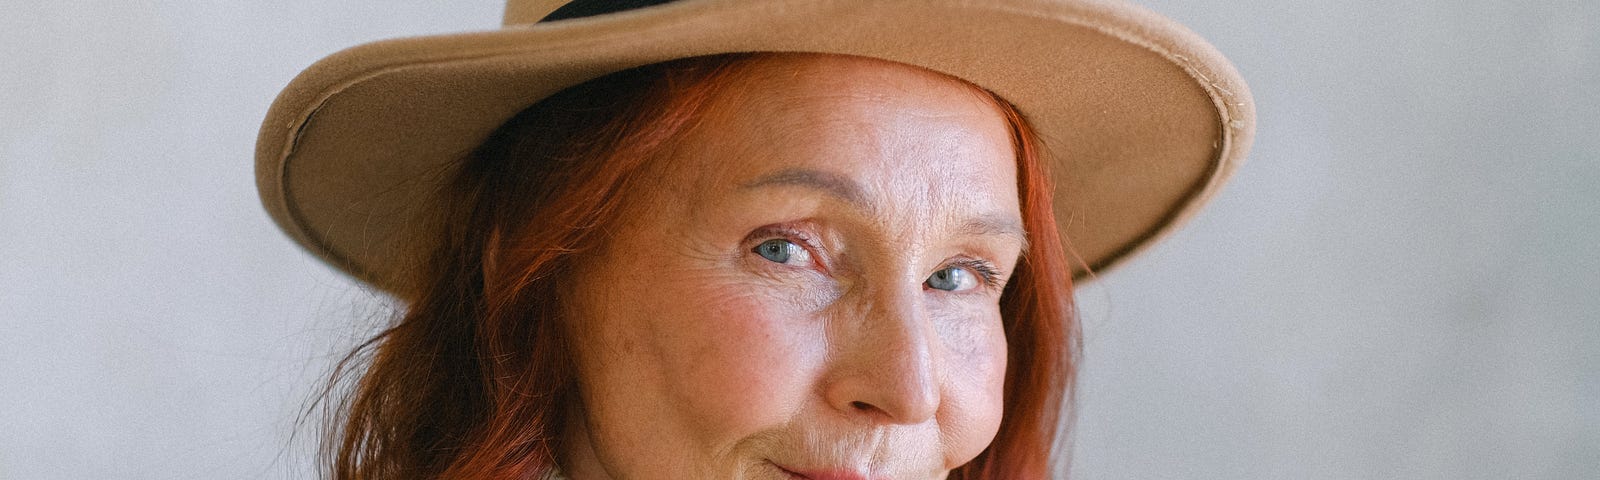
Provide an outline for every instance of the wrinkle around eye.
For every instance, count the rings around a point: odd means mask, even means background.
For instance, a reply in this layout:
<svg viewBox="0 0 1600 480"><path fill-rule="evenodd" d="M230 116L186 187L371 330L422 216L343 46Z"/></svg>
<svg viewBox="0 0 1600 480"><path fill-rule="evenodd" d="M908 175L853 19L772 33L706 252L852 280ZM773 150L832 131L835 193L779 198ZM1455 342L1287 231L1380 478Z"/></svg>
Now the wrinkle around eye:
<svg viewBox="0 0 1600 480"><path fill-rule="evenodd" d="M740 295L753 295L770 302L785 305L794 313L819 313L827 309L844 296L845 288L841 282L812 268L805 268L773 263L765 259L757 257L750 260L751 265L744 276L746 280L725 285L726 289L742 291ZM753 262L760 262L766 265L760 265Z"/></svg>
<svg viewBox="0 0 1600 480"><path fill-rule="evenodd" d="M740 244L742 261L738 262L747 277L757 279L727 286L728 288L745 289L772 301L784 304L798 312L818 313L835 303L844 295L845 285L828 267L824 255L814 240L814 236L785 228L768 226L750 233ZM759 246L773 240L782 240L792 244L801 253L790 261L803 259L803 263L779 263L765 257L756 251Z"/></svg>

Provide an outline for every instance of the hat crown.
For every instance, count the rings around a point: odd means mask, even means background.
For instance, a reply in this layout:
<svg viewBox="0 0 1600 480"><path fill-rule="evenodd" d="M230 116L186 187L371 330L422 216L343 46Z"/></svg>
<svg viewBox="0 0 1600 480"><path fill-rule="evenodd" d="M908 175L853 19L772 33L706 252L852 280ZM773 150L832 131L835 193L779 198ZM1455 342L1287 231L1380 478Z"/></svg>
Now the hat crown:
<svg viewBox="0 0 1600 480"><path fill-rule="evenodd" d="M508 26L591 16L622 11L670 2L675 0L507 0L502 24Z"/></svg>

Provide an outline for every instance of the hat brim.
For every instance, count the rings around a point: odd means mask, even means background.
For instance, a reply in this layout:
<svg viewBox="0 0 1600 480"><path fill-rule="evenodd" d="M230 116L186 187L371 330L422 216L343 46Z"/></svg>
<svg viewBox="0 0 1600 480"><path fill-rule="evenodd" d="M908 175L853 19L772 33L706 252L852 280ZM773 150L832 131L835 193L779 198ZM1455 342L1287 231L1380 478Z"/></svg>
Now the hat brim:
<svg viewBox="0 0 1600 480"><path fill-rule="evenodd" d="M571 85L625 68L693 56L735 52L820 52L881 58L950 74L990 90L1014 104L1042 137L1055 179L1057 223L1082 262L1074 276L1103 271L1173 230L1210 198L1246 155L1254 131L1254 106L1244 81L1220 53L1188 29L1143 8L1120 2L1056 0L781 0L777 1L687 0L596 17L506 27L492 31L380 41L347 49L319 61L295 78L270 107L257 144L257 182L265 207L281 228L319 257L363 281L390 292L405 289L410 270L436 246L440 225L429 224L441 183L447 181L459 161L508 118L541 99Z"/></svg>

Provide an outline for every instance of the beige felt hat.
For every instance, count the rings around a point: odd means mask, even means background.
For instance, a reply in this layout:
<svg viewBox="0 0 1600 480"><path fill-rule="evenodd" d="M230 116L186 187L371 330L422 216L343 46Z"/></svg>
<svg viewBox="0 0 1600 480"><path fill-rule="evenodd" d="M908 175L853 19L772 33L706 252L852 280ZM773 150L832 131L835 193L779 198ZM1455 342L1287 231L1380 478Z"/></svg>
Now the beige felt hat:
<svg viewBox="0 0 1600 480"><path fill-rule="evenodd" d="M1168 19L1125 2L1104 0L582 0L508 0L503 28L488 31L381 41L347 49L317 62L294 79L271 105L257 143L257 182L265 207L280 227L320 258L384 291L404 288L406 271L435 246L440 226L429 223L437 189L456 163L513 114L561 89L617 70L680 58L730 52L771 51L823 52L881 58L944 72L988 89L1014 104L1042 136L1057 181L1056 209L1063 234L1086 265L1075 274L1104 270L1152 243L1196 212L1245 158L1254 132L1254 106L1246 86L1231 64L1202 38Z"/></svg>

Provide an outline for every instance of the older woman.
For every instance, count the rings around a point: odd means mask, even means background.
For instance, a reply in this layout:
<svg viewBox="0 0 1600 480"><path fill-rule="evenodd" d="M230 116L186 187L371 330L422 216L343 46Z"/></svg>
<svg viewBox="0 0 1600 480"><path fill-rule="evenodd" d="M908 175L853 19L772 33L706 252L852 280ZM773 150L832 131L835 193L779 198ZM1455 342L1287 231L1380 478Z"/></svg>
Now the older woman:
<svg viewBox="0 0 1600 480"><path fill-rule="evenodd" d="M261 188L269 211L292 236L328 261L405 302L402 318L350 358L369 359L329 438L338 478L872 478L1045 478L1074 375L1076 330L1071 303L1071 279L1124 258L1198 208L1244 155L1251 127L1249 96L1224 59L1179 27L1131 5L1038 0L877 2L787 1L574 2L561 7L512 0L502 31L386 42L348 50L312 67L281 95L264 125L258 155Z"/></svg>

